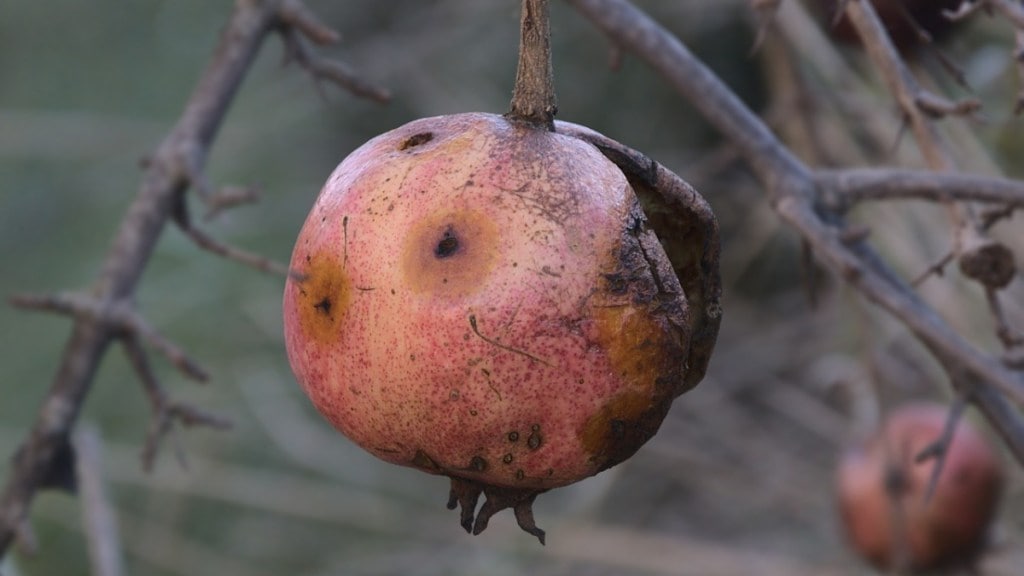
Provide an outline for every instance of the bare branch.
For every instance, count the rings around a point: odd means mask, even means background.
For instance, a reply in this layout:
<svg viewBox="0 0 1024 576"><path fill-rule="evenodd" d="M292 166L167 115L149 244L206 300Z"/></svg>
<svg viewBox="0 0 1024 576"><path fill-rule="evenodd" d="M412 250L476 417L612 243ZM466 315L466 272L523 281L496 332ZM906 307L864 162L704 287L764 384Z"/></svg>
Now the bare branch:
<svg viewBox="0 0 1024 576"><path fill-rule="evenodd" d="M129 306L143 271L166 224L172 219L189 184L201 192L210 190L202 170L211 145L242 82L266 37L276 29L299 38L292 27L318 42L331 41L337 37L315 21L298 0L266 0L262 2L237 2L217 47L186 105L178 122L156 150L146 158L141 186L124 216L95 283L87 297L15 297L15 304L74 315L74 327L56 374L28 436L20 446L0 496L0 558L26 525L31 503L60 461L84 400L90 390L99 364L113 339L134 342L140 337L159 350L190 377L203 380L207 374L142 321ZM168 411L184 423L206 423L206 416L174 404ZM327 77L340 80L355 77L347 68L317 64Z"/></svg>
<svg viewBox="0 0 1024 576"><path fill-rule="evenodd" d="M781 0L749 0L752 10L755 12L757 20L757 30L751 50L751 54L755 52L763 45L769 31L775 19L781 4Z"/></svg>
<svg viewBox="0 0 1024 576"><path fill-rule="evenodd" d="M107 491L106 481L103 476L102 441L97 430L90 426L82 426L76 431L74 441L76 456L76 472L82 509L84 529L88 545L92 576L120 576L124 574L123 559L116 513Z"/></svg>
<svg viewBox="0 0 1024 576"><path fill-rule="evenodd" d="M925 494L925 499L930 500L933 496L939 480L945 467L947 456L957 428L958 423L967 407L965 395L959 393L951 406L940 437L923 449L912 458L915 463L921 463L931 459L935 461Z"/></svg>
<svg viewBox="0 0 1024 576"><path fill-rule="evenodd" d="M942 118L948 116L974 116L981 108L981 101L977 99L973 98L966 99L955 102L930 92L924 91L917 94L915 101L917 107L923 112L930 117L936 119Z"/></svg>
<svg viewBox="0 0 1024 576"><path fill-rule="evenodd" d="M103 302L93 297L81 294L69 293L50 295L16 295L11 297L12 304L23 308L54 312L74 316L80 320L104 325L111 330L114 337L138 337L145 341L161 353L187 377L198 382L204 382L209 379L206 371L193 360L181 349L158 333L129 304Z"/></svg>
<svg viewBox="0 0 1024 576"><path fill-rule="evenodd" d="M956 10L952 11L948 10L943 10L943 15L948 19L952 21L958 21L963 20L985 7L985 2L981 1L975 2L965 1L960 3Z"/></svg>
<svg viewBox="0 0 1024 576"><path fill-rule="evenodd" d="M152 410L152 420L142 453L143 468L147 471L151 471L163 439L173 432L174 423L179 422L187 427L196 426L204 426L216 429L226 429L231 427L230 421L186 404L171 402L152 369L144 350L137 339L129 337L123 341L124 348L130 362L144 388ZM184 457L181 451L177 450L178 459L184 466Z"/></svg>
<svg viewBox="0 0 1024 576"><path fill-rule="evenodd" d="M883 264L878 255L863 243L842 242L838 213L820 213L825 207L818 202L819 189L814 176L724 84L665 29L625 0L567 0L620 45L649 63L737 148L764 186L775 209L814 249L817 256L852 287L905 325L932 353L951 374L965 373L978 382L974 400L1001 435L1019 461L1024 462L1024 425L1007 399L1024 406L1024 382L997 359L978 350L964 339Z"/></svg>
<svg viewBox="0 0 1024 576"><path fill-rule="evenodd" d="M1024 333L1013 328L1010 323L1000 302L998 290L990 288L986 289L986 298L992 314L996 321L996 334L1006 349L1019 348L1024 345Z"/></svg>
<svg viewBox="0 0 1024 576"><path fill-rule="evenodd" d="M946 145L931 120L952 114L963 115L974 114L980 105L975 99L954 103L922 89L906 67L890 39L870 2L852 2L847 5L846 15L857 32L867 53L899 104L928 166L936 171L951 171L956 167ZM970 205L944 199L957 239L955 252L961 261L961 270L976 270L979 259L976 254L959 250L966 245L964 238L983 238L984 234ZM969 276L987 286L988 277ZM984 255L980 260L987 263Z"/></svg>
<svg viewBox="0 0 1024 576"><path fill-rule="evenodd" d="M175 222L179 227L199 248L251 267L257 270L286 278L289 274L288 266L265 257L224 244L193 225L183 205L175 213L174 218Z"/></svg>
<svg viewBox="0 0 1024 576"><path fill-rule="evenodd" d="M918 103L923 102L935 102L939 97L928 93L922 89L906 67L870 2L847 2L845 14L848 20L860 36L864 50L880 73L890 91L896 99L906 119L928 166L936 170L948 170L954 167L949 152L925 111Z"/></svg>
<svg viewBox="0 0 1024 576"><path fill-rule="evenodd" d="M185 376L197 382L206 382L209 378L208 373L175 344L165 338L154 329L138 314L133 309L122 307L117 310L118 314L118 323L124 333L122 337L127 340L137 337L146 342L166 357Z"/></svg>
<svg viewBox="0 0 1024 576"><path fill-rule="evenodd" d="M889 168L821 170L814 174L815 181L822 190L823 198L831 209L844 211L857 202L900 199L927 200L937 202L951 199L955 200L999 204L1017 207L1024 207L1024 182L1014 180L951 172L941 173L930 171Z"/></svg>
<svg viewBox="0 0 1024 576"><path fill-rule="evenodd" d="M284 41L287 59L296 62L316 80L326 80L333 83L357 96L383 103L390 101L391 95L389 91L365 80L355 69L340 61L324 59L316 54L300 31L290 27L286 27L282 30L281 34Z"/></svg>
<svg viewBox="0 0 1024 576"><path fill-rule="evenodd" d="M933 264L929 266L921 273L909 282L910 286L917 287L924 283L927 279L933 276L940 277L944 275L946 266L955 258L953 251L949 251L941 258Z"/></svg>
<svg viewBox="0 0 1024 576"><path fill-rule="evenodd" d="M279 15L282 24L299 32L320 46L336 43L340 40L340 35L334 30L322 22L303 2L295 0L284 0L281 5Z"/></svg>
<svg viewBox="0 0 1024 576"><path fill-rule="evenodd" d="M213 220L222 212L228 209L247 204L252 204L258 202L260 198L261 192L260 188L255 186L227 186L219 190L212 195L207 202L207 209L203 217L207 221Z"/></svg>

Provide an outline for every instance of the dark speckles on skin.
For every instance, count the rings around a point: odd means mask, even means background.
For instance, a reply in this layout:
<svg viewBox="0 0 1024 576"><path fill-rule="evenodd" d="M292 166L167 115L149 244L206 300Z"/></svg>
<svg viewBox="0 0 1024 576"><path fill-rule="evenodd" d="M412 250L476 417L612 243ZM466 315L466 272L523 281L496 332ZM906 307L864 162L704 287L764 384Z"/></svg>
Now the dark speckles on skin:
<svg viewBox="0 0 1024 576"><path fill-rule="evenodd" d="M518 480L522 480L525 478L525 474L524 470L520 469L517 469L515 474L515 478Z"/></svg>
<svg viewBox="0 0 1024 576"><path fill-rule="evenodd" d="M504 464L510 464L514 461L514 457L512 453L507 453L503 456L502 460Z"/></svg>
<svg viewBox="0 0 1024 576"><path fill-rule="evenodd" d="M510 442L517 442L519 438L519 433L516 431L512 431L508 433L507 437Z"/></svg>

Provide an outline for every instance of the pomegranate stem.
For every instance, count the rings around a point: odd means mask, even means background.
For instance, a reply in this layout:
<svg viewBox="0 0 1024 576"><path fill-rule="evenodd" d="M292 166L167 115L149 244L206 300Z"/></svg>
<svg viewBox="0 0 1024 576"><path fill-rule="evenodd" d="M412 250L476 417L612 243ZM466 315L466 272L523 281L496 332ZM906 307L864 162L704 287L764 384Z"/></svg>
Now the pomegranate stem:
<svg viewBox="0 0 1024 576"><path fill-rule="evenodd" d="M510 110L505 116L510 119L529 122L550 131L554 131L554 117L557 111L550 43L549 0L523 0L522 5L519 59Z"/></svg>

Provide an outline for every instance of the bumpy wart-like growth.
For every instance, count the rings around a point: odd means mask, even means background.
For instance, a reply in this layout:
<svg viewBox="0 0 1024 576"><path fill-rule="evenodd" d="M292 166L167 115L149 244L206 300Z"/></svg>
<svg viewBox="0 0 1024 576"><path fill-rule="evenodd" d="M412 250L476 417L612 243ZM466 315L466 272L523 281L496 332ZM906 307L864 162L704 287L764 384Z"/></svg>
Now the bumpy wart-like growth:
<svg viewBox="0 0 1024 576"><path fill-rule="evenodd" d="M452 478L451 508L461 504L463 527L479 534L493 513L510 506L524 529L544 540L532 517L531 504L538 493L580 480L625 460L655 433L674 398L693 385L703 373L717 326L717 294L699 294L700 310L692 307L648 222L627 177L591 143L487 114L465 114L415 121L369 141L341 163L322 190L297 240L284 297L284 318L288 353L295 375L320 412L346 436L381 459ZM690 346L695 325L703 331L701 346ZM695 251L716 251L712 234ZM487 498L477 513L478 496Z"/></svg>

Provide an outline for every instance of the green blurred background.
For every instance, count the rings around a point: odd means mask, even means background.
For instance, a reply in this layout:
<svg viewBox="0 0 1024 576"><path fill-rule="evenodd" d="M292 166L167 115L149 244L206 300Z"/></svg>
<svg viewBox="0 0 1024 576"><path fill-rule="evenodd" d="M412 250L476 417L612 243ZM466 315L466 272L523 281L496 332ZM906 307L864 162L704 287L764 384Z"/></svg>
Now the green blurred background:
<svg viewBox="0 0 1024 576"><path fill-rule="evenodd" d="M723 221L727 313L719 350L705 384L679 401L657 437L627 464L539 499L535 510L550 544L542 549L502 513L479 538L462 533L455 513L445 510L447 481L376 461L335 433L314 413L292 379L284 354L279 307L282 281L200 251L175 228L167 228L141 282L137 306L150 322L209 369L211 383L197 387L157 357L158 374L173 396L227 416L235 423L232 431L179 430L165 446L153 474L142 473L139 456L150 420L149 406L119 347L109 349L81 418L103 438L104 469L117 510L128 573L136 575L434 574L868 574L840 543L830 492L830 468L851 427L850 389L876 381L889 402L908 396L942 398L947 387L912 340L826 279L818 308L807 303L797 240L780 226L731 150L645 65L627 56L620 69L610 68L610 46L594 28L559 1L552 14L560 118L586 124L651 155L698 185ZM96 276L119 221L139 186L141 162L174 124L232 9L229 1L189 0L116 3L10 0L0 4L0 294L87 289ZM518 41L518 1L310 0L308 5L343 37L323 54L344 60L395 94L387 107L363 101L326 84L319 88L296 66L283 67L280 40L269 39L232 107L209 158L208 176L215 185L259 185L261 203L232 210L199 226L223 241L285 262L306 213L325 178L349 151L379 133L418 117L473 110L503 112L508 104ZM799 39L752 53L754 21L744 1L639 2L691 46L752 107L786 132L799 114L827 144L811 162L844 164L915 159L900 146L893 104L873 84L867 66L846 48L811 55L792 49L820 31L799 20L784 32ZM0 455L10 455L23 437L53 377L70 328L66 318L23 312L0 306ZM1006 26L990 22L973 26L949 47L964 63L986 105L987 124L967 127L976 135L964 164L980 170L1021 173L1019 123L1009 118L1014 82ZM37 497L33 517L39 551L10 555L1 571L7 576L89 574L77 500L50 491ZM893 231L877 237L898 268L915 272L948 247L949 234L938 211L916 205L912 212L887 211ZM975 293L951 280L925 289L935 302L958 298L948 312L956 325L986 343L993 341ZM999 533L1008 546L995 556L992 574L1019 573L1020 516L1006 512ZM848 63L851 76L838 105L822 57ZM812 100L797 105L787 99L788 72L800 75ZM1010 502L1019 502L1020 481L1013 482ZM851 114L850 99L871 123Z"/></svg>

